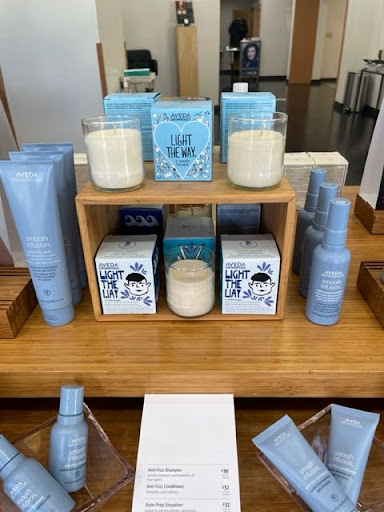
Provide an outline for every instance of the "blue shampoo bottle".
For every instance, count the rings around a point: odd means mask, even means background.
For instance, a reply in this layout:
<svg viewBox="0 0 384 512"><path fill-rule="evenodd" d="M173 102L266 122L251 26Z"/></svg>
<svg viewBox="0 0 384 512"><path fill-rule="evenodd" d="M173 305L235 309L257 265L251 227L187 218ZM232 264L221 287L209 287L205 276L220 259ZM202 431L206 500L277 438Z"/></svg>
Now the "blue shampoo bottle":
<svg viewBox="0 0 384 512"><path fill-rule="evenodd" d="M61 387L60 406L56 422L53 426L51 432L49 462L49 471L58 482L69 492L74 492L79 490L84 487L86 478L88 434L88 426L84 419L83 406L84 390L83 386L69 385Z"/></svg>
<svg viewBox="0 0 384 512"><path fill-rule="evenodd" d="M69 512L73 510L75 506L75 502L53 477L49 474L41 464L32 458L27 458L16 449L4 436L0 435L0 478L4 480L3 488L4 492L21 511L26 512L38 511L41 512Z"/></svg>
<svg viewBox="0 0 384 512"><path fill-rule="evenodd" d="M338 184L325 182L320 185L319 195L316 209L312 225L307 228L304 235L304 240L302 257L300 271L299 292L303 297L307 297L308 288L311 268L312 258L314 250L323 240L324 232L327 221L329 208L331 199L337 197L339 189Z"/></svg>
<svg viewBox="0 0 384 512"><path fill-rule="evenodd" d="M327 223L322 243L314 250L307 298L306 313L307 318L314 323L321 325L332 325L338 322L342 307L351 258L350 252L345 246L348 228L348 220L351 203L348 199L337 198L331 200Z"/></svg>
<svg viewBox="0 0 384 512"><path fill-rule="evenodd" d="M300 210L298 214L297 219L295 242L293 256L292 269L296 274L300 274L300 269L305 230L312 224L316 208L318 197L320 184L326 181L327 175L327 171L324 169L316 168L311 170L308 188L304 209Z"/></svg>

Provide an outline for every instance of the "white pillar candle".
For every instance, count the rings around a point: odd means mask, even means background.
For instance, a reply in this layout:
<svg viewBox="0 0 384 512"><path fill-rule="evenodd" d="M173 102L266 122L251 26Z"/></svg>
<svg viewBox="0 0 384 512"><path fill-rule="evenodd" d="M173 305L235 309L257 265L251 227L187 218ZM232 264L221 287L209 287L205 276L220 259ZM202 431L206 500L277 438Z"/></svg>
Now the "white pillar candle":
<svg viewBox="0 0 384 512"><path fill-rule="evenodd" d="M194 317L203 315L209 312L214 305L215 297L215 286L214 271L202 260L180 260L173 263L167 270L166 280L167 296L167 302L172 311L181 316L188 317Z"/></svg>
<svg viewBox="0 0 384 512"><path fill-rule="evenodd" d="M283 173L283 164L285 144L285 138L280 132L269 130L245 130L232 133L228 140L228 178L236 186L248 188L268 188L276 185L281 181Z"/></svg>
<svg viewBox="0 0 384 512"><path fill-rule="evenodd" d="M144 179L144 172L141 135L140 131L129 128L117 128L115 129L93 131L87 134L84 139L86 144L91 178L95 186L101 189L108 190L120 190L137 188L141 185Z"/></svg>

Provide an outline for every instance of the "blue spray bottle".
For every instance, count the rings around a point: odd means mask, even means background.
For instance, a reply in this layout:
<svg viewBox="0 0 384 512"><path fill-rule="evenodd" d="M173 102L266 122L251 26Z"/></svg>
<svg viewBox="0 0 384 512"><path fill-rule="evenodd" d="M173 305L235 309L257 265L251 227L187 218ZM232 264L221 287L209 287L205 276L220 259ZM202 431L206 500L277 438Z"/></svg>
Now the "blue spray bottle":
<svg viewBox="0 0 384 512"><path fill-rule="evenodd" d="M324 232L327 221L329 208L331 199L337 197L339 189L338 184L325 182L320 185L319 195L314 219L312 225L307 228L305 232L302 257L300 271L299 292L303 297L307 297L308 288L311 268L312 258L314 250L323 240Z"/></svg>
<svg viewBox="0 0 384 512"><path fill-rule="evenodd" d="M321 325L332 325L338 322L342 307L351 258L350 252L345 245L348 228L348 220L351 203L348 199L337 198L331 200L327 223L322 243L314 250L307 298L306 313L307 318L314 323Z"/></svg>
<svg viewBox="0 0 384 512"><path fill-rule="evenodd" d="M326 181L327 175L327 170L316 168L311 170L309 183L304 209L300 210L298 214L297 220L294 251L293 256L292 269L296 274L300 274L300 269L305 230L311 225L313 221L318 198L320 184Z"/></svg>
<svg viewBox="0 0 384 512"><path fill-rule="evenodd" d="M84 390L83 386L69 385L61 387L60 405L56 423L53 426L51 432L49 462L49 471L62 486L69 492L74 492L79 490L85 486L87 462L88 426L84 420L83 406Z"/></svg>
<svg viewBox="0 0 384 512"><path fill-rule="evenodd" d="M68 512L72 511L75 506L75 502L69 495L38 461L32 458L27 458L16 449L4 436L0 435L0 478L4 480L3 488L4 492L21 511L26 512Z"/></svg>

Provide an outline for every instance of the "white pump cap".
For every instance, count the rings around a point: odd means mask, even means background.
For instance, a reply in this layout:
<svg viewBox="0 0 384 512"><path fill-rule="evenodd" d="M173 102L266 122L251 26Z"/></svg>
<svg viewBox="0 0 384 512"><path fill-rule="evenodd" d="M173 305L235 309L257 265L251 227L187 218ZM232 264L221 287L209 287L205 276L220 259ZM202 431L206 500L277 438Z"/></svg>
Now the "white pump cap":
<svg viewBox="0 0 384 512"><path fill-rule="evenodd" d="M247 93L248 91L248 83L246 82L237 82L233 83L233 92L243 92Z"/></svg>

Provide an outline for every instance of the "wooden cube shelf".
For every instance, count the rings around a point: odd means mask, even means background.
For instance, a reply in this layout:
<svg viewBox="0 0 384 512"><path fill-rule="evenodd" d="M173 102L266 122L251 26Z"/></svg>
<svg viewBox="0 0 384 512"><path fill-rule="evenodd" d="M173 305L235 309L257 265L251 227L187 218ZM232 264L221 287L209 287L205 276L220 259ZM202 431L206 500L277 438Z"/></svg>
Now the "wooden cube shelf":
<svg viewBox="0 0 384 512"><path fill-rule="evenodd" d="M235 189L228 184L227 178L226 165L218 163L218 153L215 149L215 162L212 182L159 182L154 180L153 163L145 163L146 173L144 184L141 188L130 192L118 193L110 193L98 191L89 183L81 190L76 199L78 215L94 315L97 321L181 320L181 318L172 313L166 303L164 278L161 284L162 293L160 295L156 314L103 314L100 299L95 264L95 256L102 241L107 234L117 234L119 229L119 206L126 204L187 204L262 203L262 233L273 233L281 255L281 265L277 309L276 315L260 315L240 314L222 315L219 296L212 311L197 320L271 320L282 319L284 314L296 222L296 193L284 177L280 186L270 190L260 191L252 191ZM194 319L184 319L190 321Z"/></svg>

